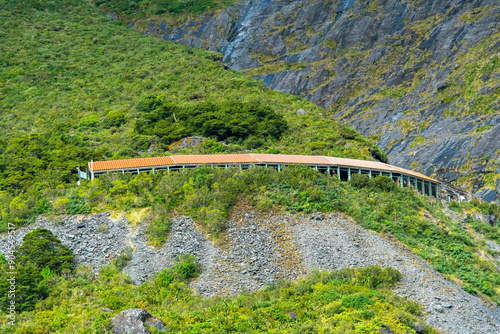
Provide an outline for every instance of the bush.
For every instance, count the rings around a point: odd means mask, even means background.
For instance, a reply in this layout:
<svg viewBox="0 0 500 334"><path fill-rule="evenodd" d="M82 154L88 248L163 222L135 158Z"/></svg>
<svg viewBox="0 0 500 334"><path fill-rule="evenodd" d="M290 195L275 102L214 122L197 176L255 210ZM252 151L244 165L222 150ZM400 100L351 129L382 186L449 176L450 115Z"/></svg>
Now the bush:
<svg viewBox="0 0 500 334"><path fill-rule="evenodd" d="M80 120L79 125L80 128L92 128L97 127L100 123L100 118L95 115L89 115L91 116L84 117Z"/></svg>
<svg viewBox="0 0 500 334"><path fill-rule="evenodd" d="M73 270L73 255L70 249L62 244L49 230L38 228L25 235L22 245L17 250L17 256L15 284L16 310L22 312L34 309L38 301L46 298L49 294L51 287L47 281L54 273L59 274L64 271ZM0 268L0 304L5 309L10 303L8 296L10 288L10 282L6 279L10 278L8 264L3 264Z"/></svg>
<svg viewBox="0 0 500 334"><path fill-rule="evenodd" d="M180 282L187 281L198 276L201 270L201 267L198 260L194 256L190 254L183 254L178 256L174 259L173 264L170 268L164 269L161 273L156 276L155 282L156 286L161 288L162 287L167 288L172 282Z"/></svg>
<svg viewBox="0 0 500 334"><path fill-rule="evenodd" d="M49 230L41 228L37 228L24 236L22 245L17 249L19 262L22 264L33 263L40 271L47 267L52 271L58 274L60 274L64 269L73 270L74 266L73 261L73 253L67 246L63 245L59 239Z"/></svg>
<svg viewBox="0 0 500 334"><path fill-rule="evenodd" d="M152 245L157 247L163 245L168 237L168 233L170 229L171 222L168 220L164 221L155 221L147 226L145 230L145 234L147 235L149 243Z"/></svg>
<svg viewBox="0 0 500 334"><path fill-rule="evenodd" d="M128 262L133 259L132 258L133 249L131 247L127 247L123 253L122 253L117 257L112 260L111 264L113 265L120 271L127 266Z"/></svg>
<svg viewBox="0 0 500 334"><path fill-rule="evenodd" d="M395 183L390 177L386 176L375 176L377 177L372 177L369 182L369 184L372 188L387 192L392 190L394 189L396 185Z"/></svg>
<svg viewBox="0 0 500 334"><path fill-rule="evenodd" d="M164 100L160 97L156 98L149 96L142 99L137 106L137 110L141 111L142 115L135 125L137 132L141 134L157 136L164 144L170 144L185 137L196 135L230 141L243 140L252 136L261 140L268 137L279 138L287 128L287 124L282 116L266 105L241 103L237 102L214 103L202 102L190 106L180 107L173 102Z"/></svg>
<svg viewBox="0 0 500 334"><path fill-rule="evenodd" d="M379 147L375 146L371 147L373 148L370 148L370 153L373 158L381 162L385 163L389 163L387 156L384 151L382 151Z"/></svg>
<svg viewBox="0 0 500 334"><path fill-rule="evenodd" d="M104 117L103 122L103 127L105 128L118 127L125 123L125 115L122 111L116 110L112 110Z"/></svg>
<svg viewBox="0 0 500 334"><path fill-rule="evenodd" d="M371 266L364 268L360 269L355 275L354 279L357 284L365 286L372 289L380 287L389 288L397 282L401 280L402 274L398 270L388 267L383 269L378 266Z"/></svg>
<svg viewBox="0 0 500 334"><path fill-rule="evenodd" d="M368 186L370 179L368 175L364 174L352 174L351 177L351 185L357 188L363 188L367 186Z"/></svg>

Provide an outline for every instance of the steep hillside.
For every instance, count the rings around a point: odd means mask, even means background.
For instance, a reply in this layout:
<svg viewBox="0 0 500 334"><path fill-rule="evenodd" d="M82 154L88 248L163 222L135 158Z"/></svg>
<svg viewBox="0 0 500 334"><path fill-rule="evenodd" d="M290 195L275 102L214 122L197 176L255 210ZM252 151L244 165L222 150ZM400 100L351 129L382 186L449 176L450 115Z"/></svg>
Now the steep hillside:
<svg viewBox="0 0 500 334"><path fill-rule="evenodd" d="M448 0L398 1L387 0L367 1L342 0L298 1L241 1L226 9L227 3L215 3L208 12L184 8L181 12L160 8L160 2L154 1L149 4L139 4L125 13L116 6L117 0L95 1L103 11L122 20L134 29L174 42L221 52L225 61L231 68L248 72L259 77L272 89L296 94L330 110L332 118L340 119L374 140L388 153L391 163L423 172L473 191L483 190L480 195L491 202L500 191L499 142L500 134L500 55L500 4L494 0L471 1Z"/></svg>
<svg viewBox="0 0 500 334"><path fill-rule="evenodd" d="M170 143L190 135L201 135L226 142L226 146L212 142L199 150L207 153L220 151L235 152L251 149L258 151L310 153L372 159L371 154L384 160L384 154L356 132L322 116L321 109L297 97L272 91L249 75L225 69L219 60L220 54L198 50L147 37L111 20L84 2L75 0L59 1L2 1L0 5L0 37L2 41L0 52L0 125L2 132L0 143L0 190L14 194L31 188L34 192L76 182L76 166L85 166L91 160L137 156L141 154L167 154ZM302 108L310 117L295 114ZM2 205L10 206L1 192Z"/></svg>
<svg viewBox="0 0 500 334"><path fill-rule="evenodd" d="M71 333L80 320L80 313L103 314L98 321L85 320L92 328L109 325L109 319L126 305L146 307L170 325L173 332L180 326L200 326L205 321L206 332L217 332L217 326L237 326L240 333L243 328L258 333L258 324L227 316L217 321L202 320L208 315L191 318L194 306L189 298L176 298L179 306L162 307L162 298L151 298L153 294L166 295L159 282L162 277L161 272L171 270L177 256L190 253L199 261L201 272L188 284L203 300L196 303L206 308L219 300L215 296L226 296L226 302L237 299L244 301L270 290L273 282L291 289L294 285L280 280L301 280L299 284L304 284L304 274L317 279L323 276L322 283L304 293L312 298L316 289L330 295L336 290L328 284L328 276L342 275L344 282L359 282L367 288L372 287L367 278L358 274L352 279L347 268L363 267L378 285L390 278L394 284L398 276L390 271L378 276L372 266L392 267L402 273L394 292L408 297L409 301L392 296L385 290L377 295L379 305L358 306L359 313L351 312L347 306L333 303L339 296L325 301L325 308L319 300L307 307L300 303L299 293L289 299L284 292L279 294L280 300L270 315L261 314L269 331L279 325L282 331L309 321L313 329L336 333L342 320L346 328L365 329L365 333L377 333L383 323L396 333L409 333L408 328L420 320L447 333L459 334L480 333L493 333L500 330L500 313L490 309L482 300L468 294L444 278L397 241L385 239L375 233L366 231L346 216L338 213L302 215L264 213L248 208L235 210L223 246L214 246L197 228L190 217L177 217L172 220L171 232L164 245L159 248L148 246L144 226L133 226L127 219L101 214L81 218L74 216L63 218L63 225L41 219L32 226L19 230L16 236L17 243L21 244L22 237L37 226L49 229L75 252L78 264L94 265L94 271L98 271L96 264L109 264L109 258L117 251L126 254L128 246L133 248L123 270L132 280L121 277L116 270L99 271L103 277L93 279L106 288L92 293L86 300L91 308L71 303L71 312L52 305L57 299L72 300L56 294L65 289L85 290L83 284L71 279L61 279L54 294L39 306L37 319L33 321L28 314L23 314L21 327L42 329L51 326ZM288 317L275 316L282 306L299 315L297 323L287 321ZM49 320L53 308L62 313L77 313L63 322L59 319ZM80 270L78 276L81 281L93 276L92 271ZM239 307L240 314L250 317L257 307L248 309ZM332 275L319 274L314 268L327 271L344 270ZM5 252L6 239L0 239L0 251ZM107 314L101 311L102 306L113 310ZM416 302L424 306L424 314L417 307ZM99 296L100 300L92 301L90 296ZM99 242L87 243L89 237ZM353 288L354 292L359 293L364 290ZM171 294L182 292L172 289ZM271 307L272 297L266 305ZM97 250L105 248L102 254ZM254 292L264 287L264 291Z"/></svg>

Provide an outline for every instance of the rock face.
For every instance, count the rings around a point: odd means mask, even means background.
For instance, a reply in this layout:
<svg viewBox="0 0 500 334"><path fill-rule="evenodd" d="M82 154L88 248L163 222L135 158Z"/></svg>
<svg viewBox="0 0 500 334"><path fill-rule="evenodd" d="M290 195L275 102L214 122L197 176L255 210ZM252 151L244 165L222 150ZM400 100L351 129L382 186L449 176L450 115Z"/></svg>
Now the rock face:
<svg viewBox="0 0 500 334"><path fill-rule="evenodd" d="M14 236L19 246L23 236L36 227L43 227L50 230L75 252L79 248L79 256L75 257L77 264L106 264L121 250L125 251L130 246L135 250L132 254L132 259L124 270L136 284L155 277L158 272L170 266L177 255L187 253L193 254L200 262L203 271L190 285L198 294L208 297L256 290L280 278L294 280L316 269L325 270L338 270L349 267L364 267L372 265L395 268L403 274L403 280L392 290L397 294L416 301L424 306L428 324L451 334L500 333L500 307L490 307L478 298L467 293L446 279L421 259L399 243L363 229L348 217L340 213L303 215L281 214L260 215L253 212L238 212L228 223L225 243L222 247L215 246L197 229L192 219L184 216L172 220L171 231L165 245L159 249L149 246L142 227L133 228L126 218L112 220L107 213L85 217L63 217L61 222L53 223L41 218L32 226L18 230ZM127 310L113 320L116 326L128 326L126 330L141 333L148 318L144 310ZM102 236L96 236L96 231L105 231L98 226L106 226L109 235L105 244ZM3 235L0 239L0 251L5 252L8 242ZM76 237L77 221L85 221L85 226ZM499 246L493 242L489 246L496 250ZM100 252L104 247L110 247L110 251ZM74 233L74 237L67 237L69 232Z"/></svg>
<svg viewBox="0 0 500 334"><path fill-rule="evenodd" d="M143 309L128 309L119 313L116 317L112 319L113 325L113 334L148 334L150 333L143 324L145 324L150 327L153 327L157 329L162 330L166 329L165 324L159 319L153 316Z"/></svg>
<svg viewBox="0 0 500 334"><path fill-rule="evenodd" d="M127 21L130 27L165 40L220 52L231 69L251 71L273 89L299 95L332 111L332 116L344 120L365 136L372 136L388 154L391 164L415 169L428 175L435 174L444 181L464 184L468 190L477 191L485 186L484 177L487 173L499 174L500 148L500 79L499 37L500 3L494 0L399 1L393 0L363 1L359 0L244 0L225 10L175 23L158 19ZM498 197L498 192L481 194L489 201Z"/></svg>

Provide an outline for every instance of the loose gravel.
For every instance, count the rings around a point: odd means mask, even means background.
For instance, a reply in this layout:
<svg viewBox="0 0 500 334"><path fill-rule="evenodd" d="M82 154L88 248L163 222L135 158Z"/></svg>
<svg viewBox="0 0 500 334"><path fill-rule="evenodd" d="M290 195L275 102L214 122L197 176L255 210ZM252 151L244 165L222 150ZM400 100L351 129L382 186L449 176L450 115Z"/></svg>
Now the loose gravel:
<svg viewBox="0 0 500 334"><path fill-rule="evenodd" d="M397 240L364 230L351 219L341 213L301 215L283 214L263 214L247 211L241 211L230 219L223 246L215 246L199 231L191 218L184 216L173 219L170 234L164 246L158 249L148 245L142 226L133 227L126 218L113 219L106 213L87 216L64 216L56 223L40 217L33 225L19 229L15 232L16 244L20 245L25 234L37 227L43 227L50 230L75 253L75 263L92 266L95 270L131 247L133 257L124 270L136 285L154 278L158 272L170 266L177 255L188 253L194 255L201 262L202 270L200 276L191 282L191 287L204 296L227 295L259 289L266 284L280 279L295 280L316 268L322 270L338 270L343 268L375 265L397 268L403 275L403 280L392 290L397 294L416 301L424 306L428 324L451 334L500 333L500 309L468 294L446 279ZM0 236L0 251L5 253L7 245L6 236Z"/></svg>

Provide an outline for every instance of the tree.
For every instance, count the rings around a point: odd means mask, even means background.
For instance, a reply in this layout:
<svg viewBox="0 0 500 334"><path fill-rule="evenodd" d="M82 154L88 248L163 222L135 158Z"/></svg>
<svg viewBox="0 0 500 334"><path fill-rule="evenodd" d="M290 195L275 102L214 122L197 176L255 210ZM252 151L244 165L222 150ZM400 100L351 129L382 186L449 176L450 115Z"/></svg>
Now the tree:
<svg viewBox="0 0 500 334"><path fill-rule="evenodd" d="M49 230L41 228L38 228L25 235L22 246L18 248L18 258L20 263L25 264L32 262L40 271L47 267L54 272L60 274L63 269L73 270L74 266L73 261L73 253L67 246L63 245L59 239Z"/></svg>

